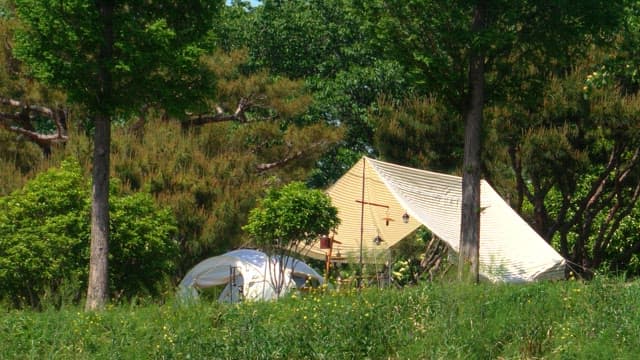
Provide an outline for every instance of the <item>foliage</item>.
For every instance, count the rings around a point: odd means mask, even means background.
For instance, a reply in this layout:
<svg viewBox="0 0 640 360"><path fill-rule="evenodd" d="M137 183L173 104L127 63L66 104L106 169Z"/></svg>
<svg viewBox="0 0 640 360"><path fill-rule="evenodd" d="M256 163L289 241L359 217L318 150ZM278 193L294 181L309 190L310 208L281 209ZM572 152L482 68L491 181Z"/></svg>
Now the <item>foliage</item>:
<svg viewBox="0 0 640 360"><path fill-rule="evenodd" d="M475 51L482 50L487 93L485 104L500 109L495 113L483 111L491 123L479 133L465 137L465 144L481 136L492 141L483 154L482 170L489 179L515 198L515 208L521 211L524 197L533 204L534 214L529 214L537 231L549 241L559 232L559 249L563 255L586 269L599 266L602 252L608 245L622 218L636 202L635 161L636 143L635 97L617 93L611 83L618 78L621 86L629 82L634 69L632 44L636 36L626 33L637 24L637 7L624 1L607 2L598 0L583 2L578 6L571 2L555 2L544 7L527 2L459 2L378 0L358 3L366 20L363 27L383 58L396 61L408 71L408 81L419 95L438 99L421 108L434 123L444 114L468 115L470 90L466 85L470 57ZM390 103L376 128L380 150L401 162L422 162L438 166L452 154L445 166L454 170L462 152L452 143L442 144L427 131L438 132L438 128L425 121L414 105ZM476 35L469 25L478 3L487 11L485 28ZM545 208L546 195L553 189L562 193L560 210L549 216ZM594 181L589 194L598 198L576 197L574 186L586 177ZM452 116L441 130L460 134L459 127L452 126L458 116ZM597 189L598 179L607 179L602 182L606 195ZM593 67L585 77L583 61ZM413 139L421 139L420 134L425 134L427 146ZM432 142L438 151L434 154L429 152ZM618 64L613 71L612 54ZM466 163L464 170L477 169L473 167ZM599 174L594 177L588 175L592 170ZM471 217L463 214L463 223ZM558 38L559 31L568 35ZM616 165L607 164L611 158ZM588 240L596 232L595 239Z"/></svg>
<svg viewBox="0 0 640 360"><path fill-rule="evenodd" d="M0 93L2 97L23 99L31 103L38 102L45 102L52 105L62 103L65 99L64 95L58 91L46 87L26 74L25 67L16 57L14 53L14 39L15 33L23 27L15 15L15 8L12 1L0 1L0 42L3 44L0 47Z"/></svg>
<svg viewBox="0 0 640 360"><path fill-rule="evenodd" d="M341 130L317 122L300 120L306 113L311 99L301 82L278 76L273 76L265 71L248 71L246 67L246 50L235 50L228 53L219 52L203 59L217 78L215 99L208 100L224 108L234 108L242 98L253 94L257 105L246 111L247 122L221 121L184 129L178 121L167 121L152 112L140 134L132 131L128 126L114 128L113 152L112 156L114 175L132 190L148 189L155 195L160 203L171 208L178 222L178 239L180 247L178 277L202 259L240 247L247 241L240 227L247 222L247 215L267 187L304 179L321 153L341 139ZM269 168L260 168L266 164L276 164Z"/></svg>
<svg viewBox="0 0 640 360"><path fill-rule="evenodd" d="M382 58L395 60L406 69L409 84L417 89L420 94L439 93L448 103L460 101L453 100L463 95L467 62L461 61L468 51L468 46L471 42L469 37L470 15L470 5L464 2L458 2L453 5L449 2L441 1L417 1L407 2L391 0L378 0L374 1L353 1L363 19L361 29L366 34L367 46L372 48Z"/></svg>
<svg viewBox="0 0 640 360"><path fill-rule="evenodd" d="M88 238L88 190L77 163L67 162L58 169L53 169L39 175L22 189L0 199L0 269L1 297L11 299L17 303L23 302L34 306L38 304L39 298L49 288L55 292L63 280L74 280L81 277L86 270L86 261L81 260L87 257L86 242Z"/></svg>
<svg viewBox="0 0 640 360"><path fill-rule="evenodd" d="M316 170L308 182L315 187L325 187L333 183L349 169L362 155L375 156L380 155L385 156L385 149L377 143L379 139L385 139L385 132L378 127L385 122L380 121L371 114L377 109L379 99L382 94L392 101L410 93L411 89L405 78L404 69L395 62L375 60L368 64L360 66L354 65L336 71L335 76L307 79L307 84L314 95L314 102L311 106L310 115L343 128L345 133L343 140L327 153L318 161Z"/></svg>
<svg viewBox="0 0 640 360"><path fill-rule="evenodd" d="M411 85L405 82L406 72L395 61L381 58L374 48L368 46L361 30L363 19L350 0L296 0L292 1L269 1L254 10L247 31L254 35L248 37L248 46L251 66L269 69L272 73L304 78L306 86L313 96L313 102L305 118L323 121L344 130L344 138L327 151L318 161L316 168L308 182L312 187L326 187L335 181L363 155L375 156L376 150L372 144L376 125L370 118L369 111L381 94L396 98L410 91Z"/></svg>
<svg viewBox="0 0 640 360"><path fill-rule="evenodd" d="M286 272L288 267L295 267L297 253L303 254L321 234L328 234L340 223L337 214L337 208L331 205L331 199L325 194L319 190L309 189L301 182L293 182L279 189L270 188L266 195L249 214L248 223L243 228L258 246L264 250L267 254L279 260L274 263L269 260L268 264L269 278L277 296L281 295L288 286Z"/></svg>
<svg viewBox="0 0 640 360"><path fill-rule="evenodd" d="M312 77L319 75L324 78L332 78L337 72L358 64L368 64L373 58L366 48L359 47L360 37L358 19L348 0L311 0L279 1L267 1L255 10L255 22L251 30L253 37L249 46L255 66L265 67L276 73L286 75L293 78Z"/></svg>
<svg viewBox="0 0 640 360"><path fill-rule="evenodd" d="M64 93L48 88L26 74L25 67L13 54L13 38L17 29L21 26L16 17L13 1L4 1L0 2L0 44L0 98L7 99L21 99L27 104L46 104L56 109L63 104L65 100ZM46 169L49 165L43 155L42 150L22 135L9 130L11 125L16 125L16 121L9 121L17 112L15 107L0 105L0 173L7 175L0 177L0 195L5 195L20 187L37 172ZM33 130L48 132L54 125L49 117L40 116L32 119Z"/></svg>
<svg viewBox="0 0 640 360"><path fill-rule="evenodd" d="M279 189L269 189L266 195L250 213L247 226L242 227L254 240L258 244L270 248L275 242L275 247L289 248L294 249L301 245L302 248L317 239L319 235L326 234L335 229L339 223L337 215L337 208L331 205L331 199L320 190L308 189L302 182L293 182Z"/></svg>
<svg viewBox="0 0 640 360"><path fill-rule="evenodd" d="M227 1L227 6L224 6L218 19L218 22L212 31L212 35L216 48L226 51L231 51L241 49L246 49L251 42L252 36L252 28L254 24L256 11L251 2L242 0Z"/></svg>
<svg viewBox="0 0 640 360"><path fill-rule="evenodd" d="M462 1L453 3L446 1L419 0L410 2L394 0L376 0L372 1L353 1L364 18L362 28L370 45L382 57L396 60L406 68L410 78L409 83L416 87L420 95L438 95L447 106L461 113L467 105L466 79L470 50L474 48L483 49L486 59L488 104L507 100L528 103L539 96L539 84L543 77L564 71L571 58L579 58L593 41L608 42L611 31L617 29L622 21L624 1L605 1L597 0L581 2L578 6L570 1L553 2L545 6L525 1L485 1L487 26L480 34L474 34L471 27L475 3Z"/></svg>
<svg viewBox="0 0 640 360"><path fill-rule="evenodd" d="M399 103L382 98L378 101L378 109L372 117L375 122L375 145L381 156L388 161L408 166L445 172L450 172L458 170L463 151L463 122L457 114L448 111L442 102L434 98L408 98Z"/></svg>
<svg viewBox="0 0 640 360"><path fill-rule="evenodd" d="M111 122L115 115L137 113L148 106L158 104L169 113L182 113L186 108L202 106L203 94L212 89L213 81L199 59L204 54L203 41L208 33L223 1L157 1L150 3L134 1L123 2L103 1L46 1L18 0L16 4L18 17L25 25L16 35L15 54L28 65L35 77L53 86L65 88L71 102L85 107L90 112L94 128L94 148L92 178L91 244L89 278L86 305L88 311L102 309L108 298L109 190Z"/></svg>
<svg viewBox="0 0 640 360"><path fill-rule="evenodd" d="M293 182L279 189L270 188L266 195L249 214L248 223L243 228L258 245L265 250L268 255L273 256L280 260L274 265L270 260L269 267L271 283L278 297L288 285L286 275L287 267L295 267L295 259L296 253L304 255L311 245L321 235L326 235L335 230L340 221L337 215L337 208L331 205L331 199L320 190L307 188L302 182Z"/></svg>
<svg viewBox="0 0 640 360"><path fill-rule="evenodd" d="M31 174L41 169L43 158L42 151L34 144L24 139L17 139L15 134L0 129L0 173L4 174L0 179L0 196L6 195L15 189L20 188Z"/></svg>
<svg viewBox="0 0 640 360"><path fill-rule="evenodd" d="M119 110L136 111L142 103L163 104L168 110L178 110L200 98L202 93L209 90L212 83L201 67L200 58L204 53L202 37L211 29L223 1L165 1L152 3L124 2L114 5L112 19L103 18L97 5L86 1L69 1L60 6L58 1L42 1L20 0L16 2L19 17L26 26L17 33L15 54L28 64L35 77L66 90L71 102L82 104L94 111L107 106L109 111ZM112 79L112 89L97 88L95 80L106 81L105 70ZM103 31L113 31L112 44L105 43ZM106 58L105 46L112 45L111 59Z"/></svg>
<svg viewBox="0 0 640 360"><path fill-rule="evenodd" d="M59 168L53 168L39 175L20 189L5 197L0 198L0 290L0 298L7 299L18 305L38 306L43 295L50 296L65 287L74 286L70 291L77 295L85 282L89 256L89 189L78 162L64 161ZM111 266L109 275L113 278L111 293L128 297L145 293L156 293L156 285L173 271L177 247L173 237L176 230L173 217L168 210L158 208L150 195L145 192L122 196L114 193L111 202L112 221Z"/></svg>
<svg viewBox="0 0 640 360"><path fill-rule="evenodd" d="M640 163L637 155L639 144L637 140L640 121L639 103L636 95L624 95L614 83L594 85L590 66L577 66L571 74L551 80L544 88L544 100L534 113L513 104L503 107L494 107L488 114L492 134L489 144L492 151L487 153L488 159L502 155L515 175L516 189L515 199L516 208L523 211L533 222L534 228L548 241L553 242L564 256L580 266L587 276L603 265L604 258L625 258L628 264L638 244L637 236L623 236L622 224L628 224L627 217L635 213L638 197L638 170ZM615 261L617 269L623 261Z"/></svg>
<svg viewBox="0 0 640 360"><path fill-rule="evenodd" d="M149 193L139 192L126 196L113 196L110 205L111 250L109 255L110 271L111 292L127 298L146 292L153 295L157 295L163 282L175 274L178 247L174 237L177 231L174 216L169 208L160 208Z"/></svg>
<svg viewBox="0 0 640 360"><path fill-rule="evenodd" d="M66 307L59 311L11 311L0 316L0 340L3 345L3 356L8 359L29 357L71 359L154 358L286 359L294 358L371 359L417 359L440 358L454 359L535 358L555 359L576 358L636 358L638 341L640 284L601 278L591 283L569 282L550 282L522 285L490 285L464 286L448 283L432 283L427 286L383 291L372 289L357 291L314 293L293 296L274 302L246 303L239 306L204 302L187 306L173 304L135 303L112 307L101 313L84 313L73 307Z"/></svg>
<svg viewBox="0 0 640 360"><path fill-rule="evenodd" d="M578 3L571 1L531 2L489 1L490 29L476 38L469 31L473 3L423 0L408 1L386 0L273 0L253 9L245 0L221 7L222 17L205 18L207 37L194 48L152 58L130 47L137 45L180 45L189 41L171 32L171 25L191 26L175 17L148 22L144 31L122 32L117 54L131 53L132 66L115 61L118 93L130 106L136 97L152 106L142 135L128 127L131 117L120 114L115 130L112 171L130 191L149 189L163 205L170 206L177 219L180 251L177 276L203 258L240 246L246 241L240 229L265 188L303 179L317 189L331 184L364 154L403 164L458 173L462 156L462 116L467 103L465 85L469 51L478 45L486 48L487 108L485 112L483 175L540 233L568 258L594 271L607 268L638 274L638 208L633 194L638 176L633 154L637 148L638 32L638 2L589 0ZM0 129L0 186L0 195L20 187L35 173L57 163L66 153L78 158L86 169L91 159L86 138L74 132L66 148L55 149L52 160L45 159L22 138ZM62 105L66 96L38 85L14 55L13 33L28 31L13 14L13 1L0 1L0 93L33 102ZM234 110L241 98L255 94L256 107L247 112L247 123L214 123L186 130L166 119L160 100L170 100L169 113L184 121L183 103L197 116L217 107ZM91 21L80 12L55 17L62 28ZM50 43L65 51L86 36L72 32L65 42ZM73 63L76 56L51 57L70 76ZM606 185L597 201L590 201L590 192L601 177ZM154 81L151 89L140 89L143 70L151 70ZM86 119L82 109L73 109L72 132ZM257 167L291 157L295 160L264 172ZM164 81L179 78L191 81L187 86L164 86ZM85 60L96 62L95 45ZM615 168L607 168L611 154L618 162ZM203 66L208 70L204 78L195 78ZM206 93L205 99L195 93L196 87ZM32 1L34 12L44 2ZM86 39L95 41L96 27ZM32 74L51 70L35 67ZM74 48L71 55L88 53ZM618 176L624 172L630 170L622 182ZM33 43L29 56L37 54ZM144 10L142 22L150 19ZM140 102L128 112L137 112Z"/></svg>

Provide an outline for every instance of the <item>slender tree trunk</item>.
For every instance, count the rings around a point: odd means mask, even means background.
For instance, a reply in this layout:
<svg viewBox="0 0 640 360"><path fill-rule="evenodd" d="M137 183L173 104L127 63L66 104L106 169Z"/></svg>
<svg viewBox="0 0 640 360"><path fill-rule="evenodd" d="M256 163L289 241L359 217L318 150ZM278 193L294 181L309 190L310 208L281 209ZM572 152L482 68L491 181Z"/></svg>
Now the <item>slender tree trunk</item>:
<svg viewBox="0 0 640 360"><path fill-rule="evenodd" d="M92 179L93 183L92 195L91 230L91 242L88 287L85 309L90 311L102 309L108 300L108 264L109 242L109 180L110 158L110 141L111 137L110 124L112 85L112 78L109 70L113 55L113 19L114 1L105 0L97 2L102 20L103 30L103 41L99 56L100 65L99 72L99 109L91 109L95 112L94 121L95 125Z"/></svg>
<svg viewBox="0 0 640 360"><path fill-rule="evenodd" d="M484 58L482 52L472 46L470 57L469 74L470 96L469 107L466 114L464 156L462 186L462 203L459 270L459 279L477 283L479 279L480 213L481 134L483 114L484 96ZM476 5L472 27L473 31L477 37L484 26L484 19L485 5L483 1L479 1Z"/></svg>

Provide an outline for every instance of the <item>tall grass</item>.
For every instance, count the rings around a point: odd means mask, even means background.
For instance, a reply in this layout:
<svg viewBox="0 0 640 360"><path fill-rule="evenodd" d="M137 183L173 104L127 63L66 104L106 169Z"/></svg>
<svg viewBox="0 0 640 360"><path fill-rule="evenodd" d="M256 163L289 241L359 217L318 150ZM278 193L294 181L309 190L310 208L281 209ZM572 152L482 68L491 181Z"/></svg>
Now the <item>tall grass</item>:
<svg viewBox="0 0 640 360"><path fill-rule="evenodd" d="M640 284L616 280L598 279L589 283L572 282L542 283L526 285L499 285L483 284L475 286L444 283L397 290L366 289L362 291L318 292L288 297L280 301L226 305L208 302L186 305L176 303L119 305L98 313L86 313L74 307L41 312L5 311L0 318L0 358L67 359L392 359L526 359L536 358L559 359L637 359L640 338Z"/></svg>

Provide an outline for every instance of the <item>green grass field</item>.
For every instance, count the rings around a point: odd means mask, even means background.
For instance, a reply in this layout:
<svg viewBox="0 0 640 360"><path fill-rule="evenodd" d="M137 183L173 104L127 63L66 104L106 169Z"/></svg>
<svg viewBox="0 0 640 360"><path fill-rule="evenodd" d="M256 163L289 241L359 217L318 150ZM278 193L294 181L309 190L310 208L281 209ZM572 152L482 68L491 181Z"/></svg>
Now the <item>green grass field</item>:
<svg viewBox="0 0 640 360"><path fill-rule="evenodd" d="M637 359L640 351L640 283L600 278L587 283L573 281L522 285L463 285L452 283L438 283L400 290L329 291L290 296L277 302L246 303L238 305L223 305L212 302L185 305L175 302L116 305L97 313L87 313L74 306L37 312L31 311L5 310L0 317L0 359L540 359Z"/></svg>

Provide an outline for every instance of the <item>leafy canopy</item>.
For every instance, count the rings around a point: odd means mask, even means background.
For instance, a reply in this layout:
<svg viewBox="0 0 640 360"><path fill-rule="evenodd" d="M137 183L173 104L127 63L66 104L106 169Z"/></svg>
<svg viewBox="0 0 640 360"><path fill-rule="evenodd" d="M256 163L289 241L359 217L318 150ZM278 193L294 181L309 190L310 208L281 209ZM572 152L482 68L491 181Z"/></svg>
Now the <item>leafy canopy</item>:
<svg viewBox="0 0 640 360"><path fill-rule="evenodd" d="M213 27L217 14L223 5L223 0L163 1L122 1L114 4L112 17L102 16L94 1L59 0L16 0L16 6L19 18L26 26L17 33L15 51L17 57L27 63L36 77L67 91L70 101L86 105L90 111L105 107L109 110L134 110L142 104L163 104L170 110L182 108L185 103L191 104L205 91L209 91L212 82L203 70L200 60L205 51L207 35ZM112 27L113 39L112 53L109 57L103 50L109 40L104 34ZM112 80L109 85L114 89L103 89L96 83L104 81L107 74ZM109 98L103 98L108 93Z"/></svg>

